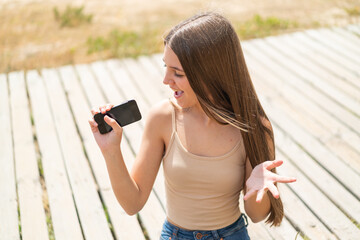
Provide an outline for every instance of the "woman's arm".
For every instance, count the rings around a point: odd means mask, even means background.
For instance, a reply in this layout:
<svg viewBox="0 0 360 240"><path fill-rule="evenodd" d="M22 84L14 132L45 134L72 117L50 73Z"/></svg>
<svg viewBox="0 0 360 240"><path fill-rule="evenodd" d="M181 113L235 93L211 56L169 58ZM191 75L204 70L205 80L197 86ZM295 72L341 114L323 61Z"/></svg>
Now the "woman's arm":
<svg viewBox="0 0 360 240"><path fill-rule="evenodd" d="M105 117L105 121L114 129L111 132L103 135L99 133L96 122L92 119L89 122L96 141L105 159L112 187L115 195L118 201L127 214L132 215L140 211L145 204L149 196L161 163L162 156L164 151L164 142L163 138L164 130L164 126L167 120L165 115L163 106L158 105L149 112L144 129L141 145L130 174L126 167L121 150L120 145L122 137L122 129L115 120ZM110 110L112 106L107 105L99 109L103 113ZM95 114L96 110L91 112Z"/></svg>
<svg viewBox="0 0 360 240"><path fill-rule="evenodd" d="M255 194L251 196L246 194L248 194L249 193L247 185L251 185L251 183L247 181L252 181L254 180L249 179L253 169L248 158L246 160L245 173L246 185L245 183L243 194L248 197L246 199L244 196L244 206L246 214L247 214L254 223L260 222L266 218L270 211L270 202L269 197L265 194L261 193L264 195L261 201L259 203L257 200L257 195ZM258 179L256 180L262 181L262 179Z"/></svg>
<svg viewBox="0 0 360 240"><path fill-rule="evenodd" d="M266 161L258 165L253 169L251 164L248 158L246 159L245 174L245 179L246 183L244 187L244 205L246 213L250 217L253 222L258 222L263 220L267 217L270 212L270 208L271 206L269 197L266 191L270 191L274 198L279 198L279 192L275 184L277 182L284 183L288 183L296 181L296 179L292 177L287 177L278 175L275 173L271 172L272 169L281 166L283 162L282 160L272 160ZM266 133L266 136L270 153L270 160L275 158L275 148L272 137ZM272 136L273 129L270 122L264 118L263 123L266 128L270 130Z"/></svg>
<svg viewBox="0 0 360 240"><path fill-rule="evenodd" d="M279 192L275 184L276 182L283 183L288 183L296 181L296 179L292 177L281 176L271 172L271 169L281 166L284 162L281 160L266 161L258 165L253 169L248 159L246 161L246 186L244 186L244 204L246 212L253 222L258 222L264 220L270 212L270 201L268 196L267 191L270 191L275 198L279 198Z"/></svg>

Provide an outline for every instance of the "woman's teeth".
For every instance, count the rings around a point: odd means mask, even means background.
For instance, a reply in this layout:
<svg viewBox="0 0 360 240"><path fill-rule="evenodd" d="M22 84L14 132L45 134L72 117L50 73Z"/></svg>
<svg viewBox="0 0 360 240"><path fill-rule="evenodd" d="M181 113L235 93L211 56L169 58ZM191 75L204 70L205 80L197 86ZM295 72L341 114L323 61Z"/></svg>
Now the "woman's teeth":
<svg viewBox="0 0 360 240"><path fill-rule="evenodd" d="M179 91L175 91L175 96L178 97L183 94L183 91L177 90Z"/></svg>

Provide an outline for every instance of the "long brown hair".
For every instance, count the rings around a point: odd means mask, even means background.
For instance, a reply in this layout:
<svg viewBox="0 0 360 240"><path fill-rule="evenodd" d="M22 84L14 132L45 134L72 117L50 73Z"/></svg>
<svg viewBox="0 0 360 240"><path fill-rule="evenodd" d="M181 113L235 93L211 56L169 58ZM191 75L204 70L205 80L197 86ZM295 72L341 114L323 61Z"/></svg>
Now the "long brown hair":
<svg viewBox="0 0 360 240"><path fill-rule="evenodd" d="M230 124L240 129L242 135L247 156L253 168L264 161L275 159L274 140L271 125L260 103L251 80L245 61L238 37L230 22L218 13L208 12L193 16L172 28L165 38L164 43L172 49L177 56L181 64L190 84L206 114L221 124ZM280 198L276 199L268 192L271 204L270 214L266 222L276 226L280 225L283 217L283 206Z"/></svg>

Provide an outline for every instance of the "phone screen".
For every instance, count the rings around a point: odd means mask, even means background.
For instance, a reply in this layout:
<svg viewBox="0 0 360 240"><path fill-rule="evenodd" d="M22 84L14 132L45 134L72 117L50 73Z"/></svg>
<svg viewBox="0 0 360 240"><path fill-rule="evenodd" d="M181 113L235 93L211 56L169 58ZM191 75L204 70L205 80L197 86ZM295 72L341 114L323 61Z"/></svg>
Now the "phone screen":
<svg viewBox="0 0 360 240"><path fill-rule="evenodd" d="M122 127L137 121L141 119L141 115L139 109L135 100L130 100L126 102L121 104L114 107L109 111L106 114L98 113L94 115L94 120L97 122L100 133L103 134L110 132L113 128L107 124L104 120L104 116L107 115L112 118L116 120L118 124Z"/></svg>

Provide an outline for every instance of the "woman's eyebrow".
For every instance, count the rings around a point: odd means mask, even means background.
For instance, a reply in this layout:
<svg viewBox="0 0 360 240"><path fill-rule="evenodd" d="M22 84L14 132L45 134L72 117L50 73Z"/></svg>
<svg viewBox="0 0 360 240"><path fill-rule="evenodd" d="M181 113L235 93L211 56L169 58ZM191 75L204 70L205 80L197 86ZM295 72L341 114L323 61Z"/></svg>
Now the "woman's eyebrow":
<svg viewBox="0 0 360 240"><path fill-rule="evenodd" d="M177 67L171 66L167 66L170 68L174 69L178 71L184 72L185 71ZM166 64L164 60L165 59L162 59L165 64Z"/></svg>

